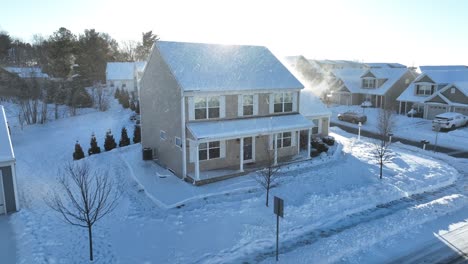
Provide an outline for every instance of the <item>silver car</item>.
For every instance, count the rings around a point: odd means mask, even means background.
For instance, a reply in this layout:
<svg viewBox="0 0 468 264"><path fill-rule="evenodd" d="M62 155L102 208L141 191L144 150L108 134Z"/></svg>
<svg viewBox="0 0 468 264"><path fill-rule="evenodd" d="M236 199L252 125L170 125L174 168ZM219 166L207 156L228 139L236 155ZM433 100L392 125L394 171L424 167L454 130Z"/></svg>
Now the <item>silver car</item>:
<svg viewBox="0 0 468 264"><path fill-rule="evenodd" d="M367 116L363 114L354 112L352 111L348 111L343 113L338 114L338 119L341 121L345 121L353 123L356 123L361 122L363 125L367 120Z"/></svg>

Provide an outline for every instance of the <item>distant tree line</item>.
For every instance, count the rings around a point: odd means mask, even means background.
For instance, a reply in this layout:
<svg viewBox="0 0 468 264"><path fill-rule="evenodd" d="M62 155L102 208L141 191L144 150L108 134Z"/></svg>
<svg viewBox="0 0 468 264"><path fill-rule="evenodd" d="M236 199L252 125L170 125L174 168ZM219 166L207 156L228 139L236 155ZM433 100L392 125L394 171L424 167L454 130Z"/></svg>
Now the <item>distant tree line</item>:
<svg viewBox="0 0 468 264"><path fill-rule="evenodd" d="M34 34L32 43L27 43L12 37L6 32L0 32L0 66L38 66L51 77L64 79L75 77L90 85L96 82L105 81L105 72L107 62L118 61L146 61L154 41L158 40L158 36L154 34L150 31L142 33L142 38L141 42L128 41L120 44L107 33L98 32L94 29L87 29L81 34L76 35L66 28L61 27L47 38Z"/></svg>

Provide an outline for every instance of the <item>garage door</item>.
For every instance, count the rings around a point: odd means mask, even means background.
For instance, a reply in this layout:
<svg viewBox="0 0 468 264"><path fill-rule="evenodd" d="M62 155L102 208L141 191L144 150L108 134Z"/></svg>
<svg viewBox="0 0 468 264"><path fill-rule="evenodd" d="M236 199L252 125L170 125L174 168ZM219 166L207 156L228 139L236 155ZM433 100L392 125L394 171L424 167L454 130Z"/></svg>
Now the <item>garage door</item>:
<svg viewBox="0 0 468 264"><path fill-rule="evenodd" d="M455 107L454 112L456 112L466 115L464 116L468 116L468 107Z"/></svg>
<svg viewBox="0 0 468 264"><path fill-rule="evenodd" d="M2 171L0 171L0 215L6 213L5 201L4 192L3 179L2 175Z"/></svg>
<svg viewBox="0 0 468 264"><path fill-rule="evenodd" d="M432 120L436 115L447 112L447 108L446 106L434 105L429 105L428 109L427 118L427 119Z"/></svg>

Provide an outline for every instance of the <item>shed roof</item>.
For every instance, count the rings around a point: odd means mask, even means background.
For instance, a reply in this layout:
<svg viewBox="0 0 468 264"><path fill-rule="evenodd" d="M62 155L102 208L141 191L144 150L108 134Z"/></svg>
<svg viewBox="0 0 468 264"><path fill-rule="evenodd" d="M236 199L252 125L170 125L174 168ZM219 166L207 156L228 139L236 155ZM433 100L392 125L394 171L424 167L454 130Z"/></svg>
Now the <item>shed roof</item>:
<svg viewBox="0 0 468 264"><path fill-rule="evenodd" d="M14 161L15 159L14 153L12 145L9 131L6 116L4 109L4 107L0 105L0 162L3 162Z"/></svg>

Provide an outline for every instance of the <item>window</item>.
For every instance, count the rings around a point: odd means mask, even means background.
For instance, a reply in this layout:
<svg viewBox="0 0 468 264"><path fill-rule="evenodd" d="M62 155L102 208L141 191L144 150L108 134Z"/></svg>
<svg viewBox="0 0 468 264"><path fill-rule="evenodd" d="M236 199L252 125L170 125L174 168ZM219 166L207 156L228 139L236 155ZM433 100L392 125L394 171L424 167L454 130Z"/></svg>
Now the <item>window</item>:
<svg viewBox="0 0 468 264"><path fill-rule="evenodd" d="M362 79L362 88L363 88L367 89L376 88L376 79L372 78L370 79Z"/></svg>
<svg viewBox="0 0 468 264"><path fill-rule="evenodd" d="M291 147L292 137L292 133L290 132L285 132L281 133L278 133L277 136L277 148Z"/></svg>
<svg viewBox="0 0 468 264"><path fill-rule="evenodd" d="M292 112L293 104L293 98L292 93L278 93L274 95L274 113L288 112Z"/></svg>
<svg viewBox="0 0 468 264"><path fill-rule="evenodd" d="M455 88L451 88L451 92L449 93L454 94L455 94Z"/></svg>
<svg viewBox="0 0 468 264"><path fill-rule="evenodd" d="M195 97L194 101L195 115L195 120L200 119L219 118L220 116L220 102L219 97L215 96L217 97Z"/></svg>
<svg viewBox="0 0 468 264"><path fill-rule="evenodd" d="M314 134L315 135L319 133L319 120L317 119L313 119L312 122L314 123L314 127L312 127L312 132L311 130L312 134Z"/></svg>
<svg viewBox="0 0 468 264"><path fill-rule="evenodd" d="M427 96L432 94L434 91L434 87L433 85L423 84L419 84L417 85L416 86L416 94L419 95L423 95Z"/></svg>
<svg viewBox="0 0 468 264"><path fill-rule="evenodd" d="M218 141L214 141L212 142L204 143L200 143L199 146L199 160L208 160L213 159L220 158L221 151L220 142Z"/></svg>
<svg viewBox="0 0 468 264"><path fill-rule="evenodd" d="M243 116L250 116L254 114L254 96L252 95L243 95Z"/></svg>
<svg viewBox="0 0 468 264"><path fill-rule="evenodd" d="M160 139L165 140L166 140L166 132L162 130L160 130Z"/></svg>
<svg viewBox="0 0 468 264"><path fill-rule="evenodd" d="M181 148L182 148L182 142L181 138L177 137L175 137L175 145Z"/></svg>

